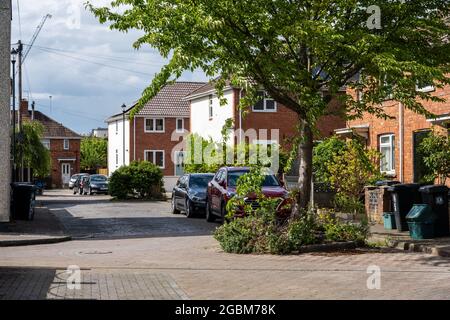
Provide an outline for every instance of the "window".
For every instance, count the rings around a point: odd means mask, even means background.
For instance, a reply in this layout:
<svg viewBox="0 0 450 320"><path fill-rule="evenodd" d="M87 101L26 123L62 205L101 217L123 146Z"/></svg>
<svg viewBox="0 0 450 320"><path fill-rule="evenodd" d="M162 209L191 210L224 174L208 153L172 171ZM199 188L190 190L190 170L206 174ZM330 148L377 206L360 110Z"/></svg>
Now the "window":
<svg viewBox="0 0 450 320"><path fill-rule="evenodd" d="M176 121L176 132L182 133L183 131L184 133L184 119L182 118L177 118Z"/></svg>
<svg viewBox="0 0 450 320"><path fill-rule="evenodd" d="M260 98L258 102L252 108L254 112L276 112L277 106L276 102L265 92L262 91L257 94Z"/></svg>
<svg viewBox="0 0 450 320"><path fill-rule="evenodd" d="M213 117L213 97L211 94L209 97L209 119L212 119Z"/></svg>
<svg viewBox="0 0 450 320"><path fill-rule="evenodd" d="M64 143L63 141L64 145L64 150L69 150L70 146L69 140L68 139L64 139Z"/></svg>
<svg viewBox="0 0 450 320"><path fill-rule="evenodd" d="M116 158L116 166L118 166L119 160L119 155L118 150L117 148L115 152Z"/></svg>
<svg viewBox="0 0 450 320"><path fill-rule="evenodd" d="M163 169L165 168L164 151L160 150L146 150L144 154L144 156L145 160L154 164Z"/></svg>
<svg viewBox="0 0 450 320"><path fill-rule="evenodd" d="M435 88L433 84L431 83L422 83L417 85L416 86L416 91L423 92L431 92L435 90Z"/></svg>
<svg viewBox="0 0 450 320"><path fill-rule="evenodd" d="M395 136L392 134L388 134L379 136L379 144L381 156L380 164L380 168L381 172L391 174L395 174Z"/></svg>
<svg viewBox="0 0 450 320"><path fill-rule="evenodd" d="M43 138L42 143L46 149L50 150L50 140L48 139L44 139Z"/></svg>
<svg viewBox="0 0 450 320"><path fill-rule="evenodd" d="M118 122L119 121L115 121L115 130L116 136L118 133L119 127Z"/></svg>
<svg viewBox="0 0 450 320"><path fill-rule="evenodd" d="M164 119L162 118L146 118L145 121L145 132L164 132L165 130L165 126Z"/></svg>

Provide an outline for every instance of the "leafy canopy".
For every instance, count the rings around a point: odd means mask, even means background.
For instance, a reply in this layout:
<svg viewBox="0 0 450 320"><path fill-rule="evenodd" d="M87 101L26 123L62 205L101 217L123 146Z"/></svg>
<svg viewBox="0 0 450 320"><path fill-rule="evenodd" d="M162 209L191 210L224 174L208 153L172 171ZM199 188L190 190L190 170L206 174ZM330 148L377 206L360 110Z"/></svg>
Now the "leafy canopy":
<svg viewBox="0 0 450 320"><path fill-rule="evenodd" d="M421 103L425 99L441 100L427 93L417 92L415 85L433 83L438 87L450 83L448 76L450 56L448 36L450 28L443 18L449 16L449 0L403 0L379 1L381 29L369 29L366 22L373 17L366 9L375 3L371 0L317 0L305 1L271 0L115 0L107 7L96 7L88 3L88 7L102 23L110 23L110 28L125 32L135 29L142 31L143 35L134 43L135 49L147 44L156 49L169 61L154 78L133 111L133 115L167 83L180 77L184 71L200 69L212 79L221 76L215 83L220 95L228 78L231 83L245 88L247 93L240 103L243 108L256 101L256 90L262 86L276 100L299 114L300 118L312 124L325 112L328 99L345 84L361 75L360 80L349 83L350 87L364 91L364 99L358 101L349 95L345 95L347 110L354 116L359 116L365 111L387 117L379 104L389 95L416 112L427 114ZM325 89L331 94L324 97L320 91Z"/></svg>
<svg viewBox="0 0 450 320"><path fill-rule="evenodd" d="M422 155L424 164L427 170L427 174L425 177L425 181L433 181L436 179L439 184L445 184L447 179L450 178L450 140L448 134L444 134L433 131L432 130L422 142L419 147L419 151Z"/></svg>
<svg viewBox="0 0 450 320"><path fill-rule="evenodd" d="M87 170L101 168L107 166L107 152L108 144L107 140L95 137L86 137L82 139L80 149L80 165L82 170Z"/></svg>

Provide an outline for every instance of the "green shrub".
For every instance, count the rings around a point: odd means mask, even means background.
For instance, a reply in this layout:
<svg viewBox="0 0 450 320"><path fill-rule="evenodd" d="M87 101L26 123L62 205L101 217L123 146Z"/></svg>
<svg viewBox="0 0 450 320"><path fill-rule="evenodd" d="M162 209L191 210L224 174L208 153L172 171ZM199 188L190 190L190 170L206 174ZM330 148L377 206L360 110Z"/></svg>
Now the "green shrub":
<svg viewBox="0 0 450 320"><path fill-rule="evenodd" d="M313 244L318 242L319 240L316 235L317 227L316 222L313 216L308 214L309 215L304 215L299 218L293 219L289 224L287 231L289 242L292 250L298 250L301 246Z"/></svg>
<svg viewBox="0 0 450 320"><path fill-rule="evenodd" d="M218 241L225 252L232 253L252 253L257 251L255 247L257 241L259 237L260 221L251 216L247 216L239 219L235 219L229 222L224 224L215 231L214 238Z"/></svg>
<svg viewBox="0 0 450 320"><path fill-rule="evenodd" d="M112 196L118 199L126 199L130 198L145 199L163 199L163 174L160 168L153 164L145 161L142 162L133 162L128 166L123 166L115 171L111 176L109 184L109 191Z"/></svg>
<svg viewBox="0 0 450 320"><path fill-rule="evenodd" d="M345 223L337 221L333 221L323 225L325 232L325 236L326 240L338 242L353 241L357 243L357 245L364 245L368 237L369 229L367 224L363 223L357 224L349 223Z"/></svg>

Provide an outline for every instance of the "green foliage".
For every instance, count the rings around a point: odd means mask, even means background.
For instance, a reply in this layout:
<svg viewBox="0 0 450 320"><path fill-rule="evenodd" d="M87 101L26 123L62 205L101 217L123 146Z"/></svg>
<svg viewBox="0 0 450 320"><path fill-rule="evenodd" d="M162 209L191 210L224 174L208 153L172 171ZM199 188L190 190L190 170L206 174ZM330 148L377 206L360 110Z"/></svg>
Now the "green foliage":
<svg viewBox="0 0 450 320"><path fill-rule="evenodd" d="M331 137L326 139L318 144L314 147L313 160L313 165L314 177L316 182L329 182L330 178L330 173L328 168L330 164L334 164L334 158L346 148L346 144L344 140L340 139L336 136Z"/></svg>
<svg viewBox="0 0 450 320"><path fill-rule="evenodd" d="M187 153L184 165L184 171L187 173L207 173L216 172L220 167L225 165L230 166L250 166L254 165L263 166L270 166L272 157L275 159L277 153L278 155L279 169L280 173L287 168L287 163L289 159L289 154L284 151L279 145L274 145L268 146L267 150L260 145L244 143L239 144L234 147L227 145L227 137L228 127L224 126L222 133L223 137L221 142L214 142L212 138L206 139L195 133L187 136L185 140Z"/></svg>
<svg viewBox="0 0 450 320"><path fill-rule="evenodd" d="M325 112L327 102L319 90L326 87L332 96L354 76L362 72L361 80L347 85L364 91L364 100L358 101L349 96L345 96L348 108L357 117L365 110L380 116L386 116L383 109L379 107L387 95L391 95L410 109L427 114L420 101L431 99L437 101L443 100L428 93L415 91L417 83L434 83L439 86L450 82L448 75L450 58L448 52L450 45L446 40L450 26L444 22L450 11L447 0L422 2L414 1L386 1L378 3L382 14L382 29L369 29L367 25L371 14L366 11L373 1L345 1L315 0L303 7L295 1L277 0L270 1L264 0L203 0L195 1L173 0L121 0L111 2L110 7L95 7L88 2L87 6L102 23L108 23L112 29L125 32L136 29L143 32L134 45L136 49L148 44L169 61L154 78L150 87L145 90L137 106L133 111L133 116L167 83L181 76L184 71L199 69L213 79L219 74L221 79L215 82L220 96L229 78L233 84L246 88L246 94L240 103L244 109L257 100L257 91L262 85L271 96L299 114L301 118L312 124Z"/></svg>
<svg viewBox="0 0 450 320"><path fill-rule="evenodd" d="M123 166L113 172L110 179L109 186L109 191L112 196L121 200L130 198L139 199L163 199L163 174L160 168L153 164L146 161L136 162L131 163L129 166Z"/></svg>
<svg viewBox="0 0 450 320"><path fill-rule="evenodd" d="M327 162L326 167L329 174L328 181L333 186L337 193L336 200L336 206L339 209L356 213L360 213L364 211L364 206L358 201L366 186L384 178L379 169L380 155L378 151L371 149L367 149L357 140L347 140L344 148L335 155L332 161Z"/></svg>
<svg viewBox="0 0 450 320"><path fill-rule="evenodd" d="M261 187L264 176L261 172L261 168L255 167L248 173L238 179L236 194L228 203L227 208L228 214L226 222L215 231L215 239L218 240L223 250L232 253L262 253L285 254L300 250L302 246L333 241L354 241L359 245L364 245L368 235L367 224L347 224L329 216L319 217L312 211L303 212L297 216L290 216L283 220L276 216L276 211L281 199L268 199L261 193ZM244 197L250 194L256 197L259 207L255 209L245 204ZM245 213L244 217L237 218L233 216L238 208L243 209Z"/></svg>
<svg viewBox="0 0 450 320"><path fill-rule="evenodd" d="M422 155L424 164L427 170L427 175L425 176L425 180L430 181L434 181L437 179L438 184L445 184L447 179L450 178L450 140L448 135L440 134L436 132L430 132L427 137L425 137L419 147L419 151Z"/></svg>
<svg viewBox="0 0 450 320"><path fill-rule="evenodd" d="M90 170L94 169L103 168L107 166L107 154L108 144L107 140L95 137L86 137L82 139L80 149L80 166L82 170Z"/></svg>
<svg viewBox="0 0 450 320"><path fill-rule="evenodd" d="M38 178L45 178L50 174L51 164L51 160L50 151L42 144L42 140L44 128L40 122L36 121L24 121L22 124L22 130L20 133L16 133L17 144L16 145L16 161L23 159L24 166L33 169L33 175Z"/></svg>

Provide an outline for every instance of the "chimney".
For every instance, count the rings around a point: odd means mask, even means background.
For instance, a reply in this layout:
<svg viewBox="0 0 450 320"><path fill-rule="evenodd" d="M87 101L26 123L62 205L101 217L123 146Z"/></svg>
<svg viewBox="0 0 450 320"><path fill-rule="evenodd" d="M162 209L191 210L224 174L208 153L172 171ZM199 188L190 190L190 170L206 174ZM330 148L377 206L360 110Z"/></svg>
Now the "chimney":
<svg viewBox="0 0 450 320"><path fill-rule="evenodd" d="M31 120L34 121L35 117L35 101L32 102L32 107Z"/></svg>
<svg viewBox="0 0 450 320"><path fill-rule="evenodd" d="M22 102L21 100L19 110L20 114L20 118L23 119L24 117L28 117L28 101L26 99L22 99Z"/></svg>

